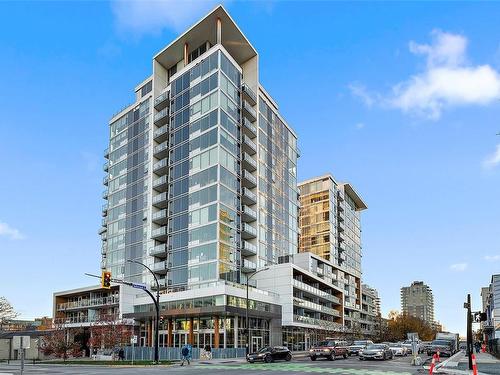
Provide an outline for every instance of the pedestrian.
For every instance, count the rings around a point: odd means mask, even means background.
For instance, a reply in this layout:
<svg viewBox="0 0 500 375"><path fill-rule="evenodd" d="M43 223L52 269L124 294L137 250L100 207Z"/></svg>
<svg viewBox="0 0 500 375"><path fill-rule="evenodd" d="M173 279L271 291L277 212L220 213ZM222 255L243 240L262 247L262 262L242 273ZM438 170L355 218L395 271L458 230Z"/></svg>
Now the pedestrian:
<svg viewBox="0 0 500 375"><path fill-rule="evenodd" d="M124 350L125 349L121 348L119 350L118 357L119 355L119 360L122 361L124 360Z"/></svg>
<svg viewBox="0 0 500 375"><path fill-rule="evenodd" d="M481 344L479 341L476 341L474 347L475 345L476 353L479 353L480 352Z"/></svg>
<svg viewBox="0 0 500 375"><path fill-rule="evenodd" d="M186 343L181 349L181 366L183 366L185 361L187 361L188 366L190 363L190 350L188 345Z"/></svg>

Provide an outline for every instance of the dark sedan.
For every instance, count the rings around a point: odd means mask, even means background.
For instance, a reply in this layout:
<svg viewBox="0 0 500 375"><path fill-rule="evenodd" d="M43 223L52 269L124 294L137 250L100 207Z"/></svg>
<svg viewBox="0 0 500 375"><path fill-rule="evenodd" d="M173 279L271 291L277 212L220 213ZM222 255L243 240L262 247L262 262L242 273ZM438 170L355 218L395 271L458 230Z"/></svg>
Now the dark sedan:
<svg viewBox="0 0 500 375"><path fill-rule="evenodd" d="M359 352L359 360L372 359L377 359L384 360L393 358L393 353L389 346L385 344L374 344L367 346L367 348Z"/></svg>
<svg viewBox="0 0 500 375"><path fill-rule="evenodd" d="M251 353L247 355L247 360L250 364L256 361L262 361L268 363L272 362L276 360L281 360L290 361L292 358L291 352L288 348L280 346L276 346L274 347L265 347L261 349L255 353Z"/></svg>

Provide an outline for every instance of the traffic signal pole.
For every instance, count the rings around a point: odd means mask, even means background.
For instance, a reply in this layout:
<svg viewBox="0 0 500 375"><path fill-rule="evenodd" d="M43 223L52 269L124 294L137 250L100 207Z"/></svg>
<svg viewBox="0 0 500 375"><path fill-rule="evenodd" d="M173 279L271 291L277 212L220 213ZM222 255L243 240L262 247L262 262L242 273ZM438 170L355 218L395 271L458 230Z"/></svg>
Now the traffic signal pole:
<svg viewBox="0 0 500 375"><path fill-rule="evenodd" d="M469 370L473 370L472 358L473 350L472 329L472 323L471 302L471 297L469 293L467 296L467 301L464 305L464 306L467 310L467 350L468 362Z"/></svg>

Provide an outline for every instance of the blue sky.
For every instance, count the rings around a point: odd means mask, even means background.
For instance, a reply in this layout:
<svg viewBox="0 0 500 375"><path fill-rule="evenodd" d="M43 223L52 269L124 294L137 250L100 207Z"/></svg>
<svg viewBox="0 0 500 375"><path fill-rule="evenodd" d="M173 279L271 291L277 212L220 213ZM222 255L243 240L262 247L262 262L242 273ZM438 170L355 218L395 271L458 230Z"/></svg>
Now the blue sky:
<svg viewBox="0 0 500 375"><path fill-rule="evenodd" d="M330 172L339 180L351 181L370 207L363 214L364 280L381 292L383 313L399 308L399 288L415 280L425 280L435 292L436 316L450 331L465 332L462 304L468 291L473 294L474 305L479 308L479 290L500 267L499 215L500 153L500 63L500 3L438 3L232 2L224 4L260 54L261 82L280 104L281 112L297 132L302 153L298 169L300 180ZM100 225L101 194L108 119L132 100L133 87L151 73L151 57L213 6L214 2L163 3L131 2L1 2L0 7L0 80L3 90L0 112L0 295L5 295L25 318L51 314L53 291L91 284L84 272L99 272L100 242L97 231Z"/></svg>

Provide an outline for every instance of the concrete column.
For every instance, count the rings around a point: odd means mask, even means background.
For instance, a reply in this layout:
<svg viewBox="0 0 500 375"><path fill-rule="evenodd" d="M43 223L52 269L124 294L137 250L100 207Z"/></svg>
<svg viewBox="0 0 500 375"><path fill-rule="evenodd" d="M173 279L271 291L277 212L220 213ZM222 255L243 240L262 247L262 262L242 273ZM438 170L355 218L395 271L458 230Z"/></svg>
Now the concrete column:
<svg viewBox="0 0 500 375"><path fill-rule="evenodd" d="M216 31L217 37L216 42L217 44L221 44L222 42L222 23L220 18L217 18L216 25Z"/></svg>
<svg viewBox="0 0 500 375"><path fill-rule="evenodd" d="M238 328L239 330L238 323L238 316L234 316L234 342L235 348L238 348Z"/></svg>
<svg viewBox="0 0 500 375"><path fill-rule="evenodd" d="M194 325L194 320L192 316L189 320L189 326L188 343L192 345L193 345L194 339L194 331L193 333Z"/></svg>
<svg viewBox="0 0 500 375"><path fill-rule="evenodd" d="M170 319L168 321L168 338L167 345L168 347L172 347L173 345L173 321L174 320Z"/></svg>
<svg viewBox="0 0 500 375"><path fill-rule="evenodd" d="M214 347L218 349L220 344L220 335L219 322L219 318L220 317L216 316L214 318Z"/></svg>
<svg viewBox="0 0 500 375"><path fill-rule="evenodd" d="M186 43L184 45L184 66L188 65L188 59L189 49L189 45L190 44Z"/></svg>

